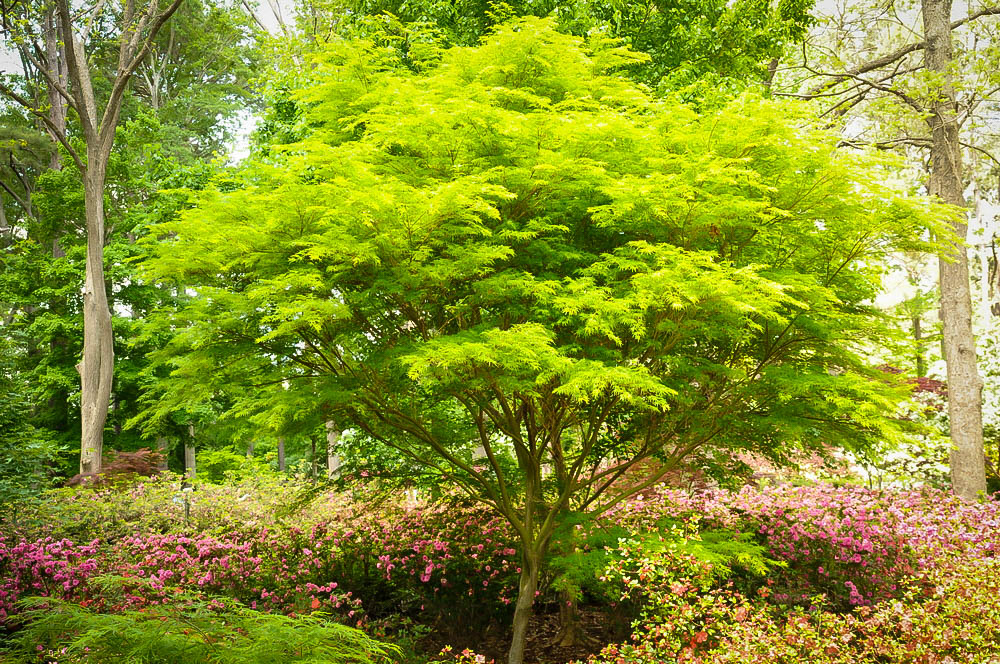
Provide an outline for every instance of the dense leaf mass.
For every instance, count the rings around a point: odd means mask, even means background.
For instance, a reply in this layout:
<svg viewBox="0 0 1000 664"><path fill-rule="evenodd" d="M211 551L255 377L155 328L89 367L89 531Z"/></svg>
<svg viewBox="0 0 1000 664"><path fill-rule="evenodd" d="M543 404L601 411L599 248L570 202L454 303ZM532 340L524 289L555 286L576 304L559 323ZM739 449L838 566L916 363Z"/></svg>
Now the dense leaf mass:
<svg viewBox="0 0 1000 664"><path fill-rule="evenodd" d="M703 115L673 98L659 99L613 72L644 58L598 36L587 42L556 32L549 21L531 19L502 27L477 48L453 48L423 73L414 73L391 51L363 41L338 42L317 58L311 82L297 94L309 136L264 162L247 166L218 187L193 195L194 208L159 226L149 242L145 276L190 293L187 305L161 319L175 335L156 360L172 372L140 422L152 431L175 410L228 389L237 412L271 425L276 412L317 411L404 451L410 458L504 504L501 461L476 471L474 446L560 466L563 480L585 481L585 470L604 458L692 458L717 469L731 466L733 447L780 458L792 448L831 442L859 447L896 435L894 378L866 367L866 343L882 326L871 302L880 285L879 259L891 250L924 248L931 210L886 185L878 162L840 152L790 106L746 95Z"/></svg>

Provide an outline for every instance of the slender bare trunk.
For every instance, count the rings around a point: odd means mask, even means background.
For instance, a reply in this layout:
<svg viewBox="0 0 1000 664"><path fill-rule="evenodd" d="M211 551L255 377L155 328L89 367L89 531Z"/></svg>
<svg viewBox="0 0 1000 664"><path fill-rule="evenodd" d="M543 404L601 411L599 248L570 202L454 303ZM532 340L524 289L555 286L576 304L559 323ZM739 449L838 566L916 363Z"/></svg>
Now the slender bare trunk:
<svg viewBox="0 0 1000 664"><path fill-rule="evenodd" d="M513 618L513 630L511 646L508 655L508 664L523 664L529 623L532 615L535 595L538 585L538 579L542 556L540 552L534 551L525 551L519 585L519 590Z"/></svg>
<svg viewBox="0 0 1000 664"><path fill-rule="evenodd" d="M277 445L278 447L278 466L279 472L286 472L285 447L285 441L284 437L279 437Z"/></svg>
<svg viewBox="0 0 1000 664"><path fill-rule="evenodd" d="M95 473L100 471L104 428L108 413L112 385L114 357L112 324L104 277L103 254L105 229L103 200L105 180L104 163L95 153L84 177L87 232L86 272L83 302L84 326L83 358L78 367L81 378L81 408L82 430L80 473Z"/></svg>
<svg viewBox="0 0 1000 664"><path fill-rule="evenodd" d="M196 453L194 436L195 432L193 425L189 425L188 431L189 435L188 439L185 441L184 454L185 477L189 480L194 480L196 477Z"/></svg>
<svg viewBox="0 0 1000 664"><path fill-rule="evenodd" d="M166 436L158 436L156 439L156 444L157 450L160 456L157 466L158 470L163 471L168 471L168 442Z"/></svg>
<svg viewBox="0 0 1000 664"><path fill-rule="evenodd" d="M255 447L255 441L251 440L247 446L246 457L249 459L253 458Z"/></svg>
<svg viewBox="0 0 1000 664"><path fill-rule="evenodd" d="M0 193L0 241L2 241L7 235L10 229L10 225L7 219L4 206L5 205L2 193Z"/></svg>
<svg viewBox="0 0 1000 664"><path fill-rule="evenodd" d="M951 245L939 259L941 303L940 315L943 325L943 341L948 383L948 408L952 443L951 466L952 486L956 495L971 501L986 490L982 418L982 382L978 373L972 323L972 309L967 250L965 246L967 226L963 217L952 221L954 236ZM952 82L951 0L923 0L922 7L925 41L925 60L927 69L939 76L942 82L928 118L932 136L929 192L947 203L964 207L961 152L955 95Z"/></svg>
<svg viewBox="0 0 1000 664"><path fill-rule="evenodd" d="M327 437L326 436L327 445L327 466L328 478L333 479L338 478L340 474L341 460L335 451L337 443L341 435L341 431L336 428L336 424L332 421L326 421Z"/></svg>

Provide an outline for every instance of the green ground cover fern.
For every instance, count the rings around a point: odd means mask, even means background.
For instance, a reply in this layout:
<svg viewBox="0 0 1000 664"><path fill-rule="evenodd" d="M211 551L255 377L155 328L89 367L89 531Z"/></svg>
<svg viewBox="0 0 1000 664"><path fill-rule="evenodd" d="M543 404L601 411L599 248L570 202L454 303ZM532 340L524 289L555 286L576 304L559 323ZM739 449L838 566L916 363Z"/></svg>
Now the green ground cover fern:
<svg viewBox="0 0 1000 664"><path fill-rule="evenodd" d="M24 600L23 629L16 633L8 650L0 659L5 664L29 661L43 655L45 661L60 664L232 664L370 664L387 661L398 649L370 638L362 631L326 620L323 614L290 616L263 613L249 609L227 598L207 599L181 591L171 604L115 613L101 613L77 603L49 598L29 598ZM101 585L108 587L118 582L125 588L131 580L105 576Z"/></svg>

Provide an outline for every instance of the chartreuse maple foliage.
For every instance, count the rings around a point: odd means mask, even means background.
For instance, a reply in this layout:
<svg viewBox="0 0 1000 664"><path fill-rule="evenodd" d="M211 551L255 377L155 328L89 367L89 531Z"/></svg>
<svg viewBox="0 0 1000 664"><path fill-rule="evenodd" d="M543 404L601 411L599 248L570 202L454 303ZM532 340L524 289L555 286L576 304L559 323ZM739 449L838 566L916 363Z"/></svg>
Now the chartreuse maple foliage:
<svg viewBox="0 0 1000 664"><path fill-rule="evenodd" d="M880 288L880 259L888 250L923 250L934 209L891 188L879 162L836 150L830 137L810 127L794 106L745 96L703 116L672 98L659 99L615 72L642 57L598 38L588 42L558 33L547 20L528 19L505 25L478 47L433 51L416 73L370 42L337 42L316 60L311 83L298 93L308 138L202 192L192 192L193 208L155 230L144 274L192 294L183 308L161 314L175 336L155 359L172 373L155 383L145 421L151 427L190 400L227 390L238 413L264 423L322 413L471 492L509 519L530 558L543 555L560 512L604 509L637 484L614 482L640 461L656 457L664 470L686 460L722 473L736 465L734 450L750 450L781 460L789 451L826 443L862 447L899 435L895 412L901 394L889 377L867 367L865 354L884 332L871 301ZM641 477L640 484L656 481L659 471Z"/></svg>

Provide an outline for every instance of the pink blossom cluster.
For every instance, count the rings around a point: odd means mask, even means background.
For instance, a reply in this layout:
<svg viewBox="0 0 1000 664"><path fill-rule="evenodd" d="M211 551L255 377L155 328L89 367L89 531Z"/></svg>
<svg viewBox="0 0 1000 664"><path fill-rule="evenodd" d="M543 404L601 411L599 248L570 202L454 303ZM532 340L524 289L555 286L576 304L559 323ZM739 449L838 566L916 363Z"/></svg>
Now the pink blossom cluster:
<svg viewBox="0 0 1000 664"><path fill-rule="evenodd" d="M32 541L9 542L0 534L0 625L14 612L17 600L24 595L38 595L68 598L83 593L86 588L86 580L97 571L98 540L85 544L76 544L66 539L44 538Z"/></svg>

